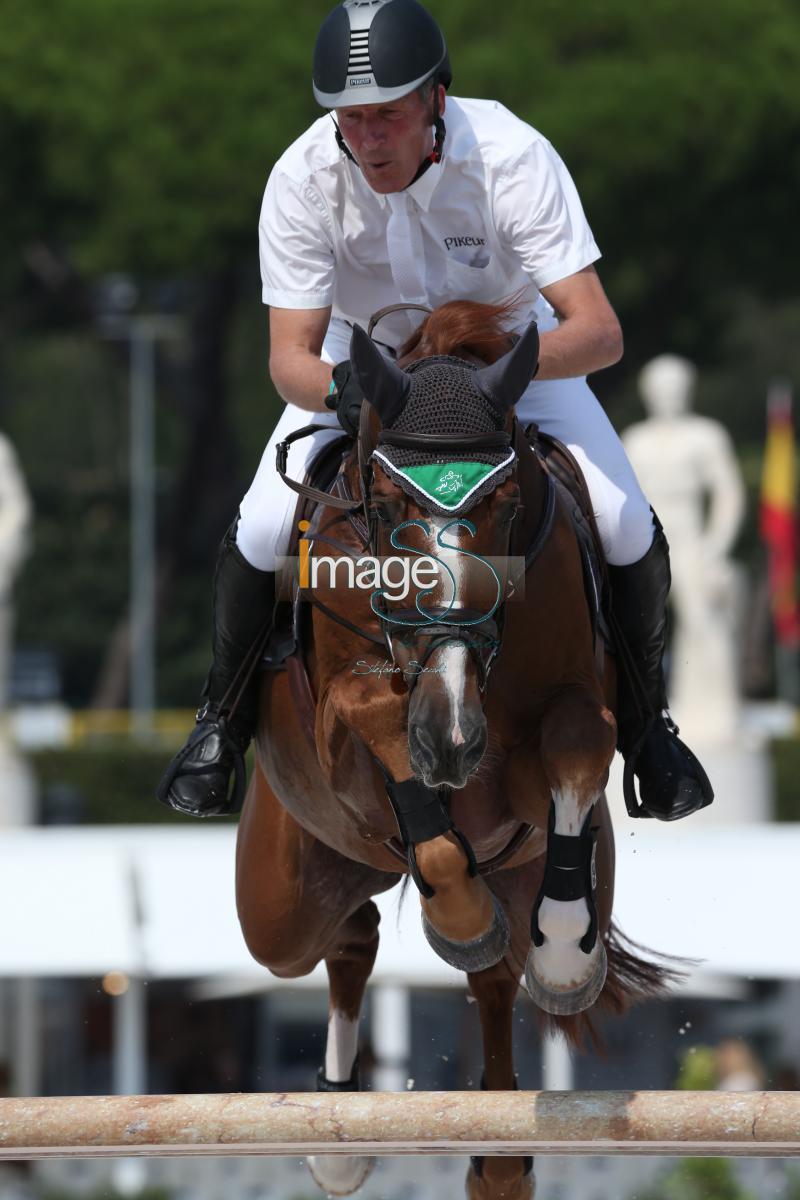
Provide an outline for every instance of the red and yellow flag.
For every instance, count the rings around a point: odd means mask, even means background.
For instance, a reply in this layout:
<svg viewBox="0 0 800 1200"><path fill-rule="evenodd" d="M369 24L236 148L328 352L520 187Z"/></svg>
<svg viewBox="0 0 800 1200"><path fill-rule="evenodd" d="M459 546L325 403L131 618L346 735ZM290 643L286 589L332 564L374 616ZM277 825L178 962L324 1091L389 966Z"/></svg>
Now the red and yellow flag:
<svg viewBox="0 0 800 1200"><path fill-rule="evenodd" d="M791 390L788 385L776 384L771 387L768 398L767 432L762 479L760 522L761 535L768 548L768 571L771 605L776 636L779 644L794 648L800 646L800 610L797 598L796 454Z"/></svg>

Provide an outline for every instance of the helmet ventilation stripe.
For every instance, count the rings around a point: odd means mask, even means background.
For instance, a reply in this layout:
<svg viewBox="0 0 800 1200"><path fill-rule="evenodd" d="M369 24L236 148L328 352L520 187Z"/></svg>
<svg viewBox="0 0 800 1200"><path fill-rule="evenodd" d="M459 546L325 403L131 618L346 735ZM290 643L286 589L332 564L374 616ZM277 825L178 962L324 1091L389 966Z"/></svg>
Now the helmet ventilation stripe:
<svg viewBox="0 0 800 1200"><path fill-rule="evenodd" d="M369 54L369 30L350 31L350 51L347 75L371 73L372 69Z"/></svg>

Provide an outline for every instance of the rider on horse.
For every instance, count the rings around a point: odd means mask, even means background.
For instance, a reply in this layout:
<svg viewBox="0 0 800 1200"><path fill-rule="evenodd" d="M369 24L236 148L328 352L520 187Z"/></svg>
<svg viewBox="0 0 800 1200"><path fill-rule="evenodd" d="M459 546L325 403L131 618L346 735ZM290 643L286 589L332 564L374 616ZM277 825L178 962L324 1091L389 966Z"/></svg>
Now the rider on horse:
<svg viewBox="0 0 800 1200"><path fill-rule="evenodd" d="M236 520L223 539L215 577L213 660L195 728L161 780L158 797L178 810L201 816L237 811L241 803L244 755L257 723L258 678L243 666L275 608L277 558L286 553L297 499L275 472L275 445L312 419L324 428L293 447L290 475L302 481L307 463L342 428L355 437L363 397L347 363L352 326L396 300L433 307L459 297L496 303L517 295L518 329L536 319L542 339L538 371L517 406L518 417L565 442L585 474L610 570L613 612L627 642L646 703L622 681L617 717L619 750L634 762L644 813L666 820L681 818L711 802L703 771L678 739L667 709L662 665L670 575L667 543L609 421L584 376L618 361L622 353L622 332L593 265L600 256L571 176L546 138L495 101L446 99L452 73L442 31L417 0L345 0L324 20L313 55L313 91L319 104L330 111L290 146L274 167L266 187L259 226L264 303L270 306L270 375L286 406ZM380 326L380 348L392 358L414 330L412 313L394 311Z"/></svg>

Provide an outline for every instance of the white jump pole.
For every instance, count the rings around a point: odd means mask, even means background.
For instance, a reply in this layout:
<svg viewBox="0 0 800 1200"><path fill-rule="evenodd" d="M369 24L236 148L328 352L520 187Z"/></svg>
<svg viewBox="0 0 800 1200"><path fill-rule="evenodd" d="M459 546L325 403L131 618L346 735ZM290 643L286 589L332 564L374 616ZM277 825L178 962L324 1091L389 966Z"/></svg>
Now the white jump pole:
<svg viewBox="0 0 800 1200"><path fill-rule="evenodd" d="M433 1093L305 1093L0 1099L0 1160L63 1157L344 1154L523 1154L800 1156L800 1092L480 1092Z"/></svg>

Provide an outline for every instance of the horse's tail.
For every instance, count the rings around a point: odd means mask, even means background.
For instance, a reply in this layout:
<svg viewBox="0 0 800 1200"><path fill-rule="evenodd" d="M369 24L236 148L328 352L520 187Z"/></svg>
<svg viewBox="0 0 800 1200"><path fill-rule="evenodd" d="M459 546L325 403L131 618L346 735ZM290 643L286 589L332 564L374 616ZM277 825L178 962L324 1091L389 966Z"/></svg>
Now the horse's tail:
<svg viewBox="0 0 800 1200"><path fill-rule="evenodd" d="M602 992L591 1009L573 1016L559 1016L541 1013L540 1018L543 1033L561 1033L573 1048L581 1049L588 1039L594 1050L602 1054L605 1046L604 1039L597 1026L597 1017L604 1014L621 1015L633 1005L645 1000L663 997L686 978L688 970L696 964L696 960L662 954L642 946L627 938L613 921L604 939L608 962L608 972Z"/></svg>

